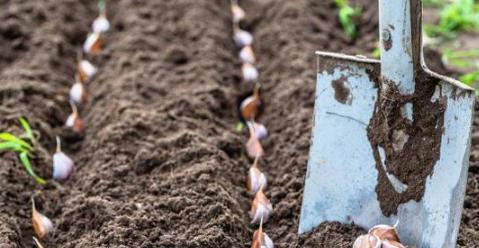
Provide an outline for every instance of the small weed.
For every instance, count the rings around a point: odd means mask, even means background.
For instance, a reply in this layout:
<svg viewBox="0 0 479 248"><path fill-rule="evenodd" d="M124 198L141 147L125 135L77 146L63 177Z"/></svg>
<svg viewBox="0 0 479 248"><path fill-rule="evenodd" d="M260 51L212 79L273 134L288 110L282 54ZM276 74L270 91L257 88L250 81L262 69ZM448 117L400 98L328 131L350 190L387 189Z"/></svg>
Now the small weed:
<svg viewBox="0 0 479 248"><path fill-rule="evenodd" d="M440 20L437 26L427 25L425 27L425 32L431 37L436 37L440 36L446 38L453 38L457 32L462 31L470 31L474 32L479 30L479 4L474 2L474 0L454 0L451 4L445 5L444 9L440 12Z"/></svg>
<svg viewBox="0 0 479 248"><path fill-rule="evenodd" d="M357 33L357 28L353 20L360 16L362 12L361 8L360 8L356 6L352 7L349 2L348 0L335 0L336 5L339 9L339 21L341 24L345 33L350 37L352 38L356 37Z"/></svg>

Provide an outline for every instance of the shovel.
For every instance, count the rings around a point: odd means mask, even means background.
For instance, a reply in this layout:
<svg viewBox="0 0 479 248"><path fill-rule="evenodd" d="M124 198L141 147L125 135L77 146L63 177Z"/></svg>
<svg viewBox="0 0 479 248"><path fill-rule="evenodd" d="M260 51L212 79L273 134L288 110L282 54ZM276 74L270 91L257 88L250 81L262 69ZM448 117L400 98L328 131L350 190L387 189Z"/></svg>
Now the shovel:
<svg viewBox="0 0 479 248"><path fill-rule="evenodd" d="M424 65L421 32L422 0L379 0L381 60L377 61L363 57L323 52L318 52L318 69L312 138L299 226L299 234L310 231L323 222L337 221L343 223L353 223L367 229L377 224L396 224L403 244L420 248L455 247L461 217L467 177L474 102L475 98L473 89L455 80L432 72Z"/></svg>

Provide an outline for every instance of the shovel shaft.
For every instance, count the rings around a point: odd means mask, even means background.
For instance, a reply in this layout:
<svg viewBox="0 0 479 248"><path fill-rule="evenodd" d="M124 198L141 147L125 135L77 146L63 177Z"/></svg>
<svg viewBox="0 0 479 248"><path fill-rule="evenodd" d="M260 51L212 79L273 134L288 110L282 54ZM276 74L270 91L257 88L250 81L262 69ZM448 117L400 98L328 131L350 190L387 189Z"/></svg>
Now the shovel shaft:
<svg viewBox="0 0 479 248"><path fill-rule="evenodd" d="M398 88L402 94L413 94L415 86L415 76L420 69L421 71L423 66L422 49L422 34L421 30L422 0L379 0L380 37L381 51L381 76L386 79L393 82Z"/></svg>

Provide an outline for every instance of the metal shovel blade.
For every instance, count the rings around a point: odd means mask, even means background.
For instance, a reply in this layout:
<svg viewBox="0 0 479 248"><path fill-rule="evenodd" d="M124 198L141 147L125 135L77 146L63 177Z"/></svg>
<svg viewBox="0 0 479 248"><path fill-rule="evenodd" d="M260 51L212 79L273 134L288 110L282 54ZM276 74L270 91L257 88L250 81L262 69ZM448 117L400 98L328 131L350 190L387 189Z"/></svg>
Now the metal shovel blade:
<svg viewBox="0 0 479 248"><path fill-rule="evenodd" d="M470 140L475 96L473 89L457 81L429 71L423 63L421 40L421 0L380 0L380 27L381 61L318 51L318 69L313 130L299 228L300 234L311 230L323 222L336 221L343 223L354 223L366 229L378 224L394 224L399 221L398 230L403 244L420 248L434 248L455 247L460 222L468 171Z"/></svg>

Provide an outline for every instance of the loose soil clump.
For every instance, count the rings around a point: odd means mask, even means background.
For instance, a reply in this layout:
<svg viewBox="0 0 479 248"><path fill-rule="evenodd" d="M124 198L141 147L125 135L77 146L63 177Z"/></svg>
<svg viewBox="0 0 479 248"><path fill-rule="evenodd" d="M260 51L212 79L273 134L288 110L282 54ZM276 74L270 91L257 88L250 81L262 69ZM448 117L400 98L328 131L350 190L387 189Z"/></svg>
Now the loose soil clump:
<svg viewBox="0 0 479 248"><path fill-rule="evenodd" d="M68 91L74 79L76 53L84 39L96 14L96 1L0 1L7 10L0 13L0 130L18 132L17 116L26 116L40 135L39 145L53 154L55 147L55 135L61 135L64 149L75 160L77 171L72 180L64 184L50 184L43 188L36 185L24 171L14 154L2 153L0 160L0 247L31 247L30 196L34 194L38 209L53 220L56 231L45 243L46 247L250 247L254 229L248 215L250 199L245 187L245 176L250 163L243 147L248 135L235 131L237 99L252 87L241 83L236 48L231 40L232 32L229 0L186 0L164 1L131 0L109 1L108 13L113 27L105 37L106 47L94 62L101 69L88 86L90 93L89 103L81 109L87 129L83 135L76 135L62 127L69 113ZM354 239L365 231L355 226L330 223L321 225L309 234L298 236L297 231L309 146L314 101L315 69L315 50L343 51L352 54L361 54L373 51L377 37L377 7L365 0L355 1L363 5L364 14L359 23L359 38L355 40L349 38L341 31L332 1L302 0L246 0L240 2L249 14L243 28L254 33L264 108L262 118L271 134L264 145L266 154L262 165L268 174L268 196L273 204L274 211L265 229L278 247L350 247ZM475 197L479 192L479 133L476 129L465 208L459 241L459 247L475 247L479 238L477 231L479 202ZM40 156L34 160L34 168L40 175L51 178L51 160L46 156Z"/></svg>

